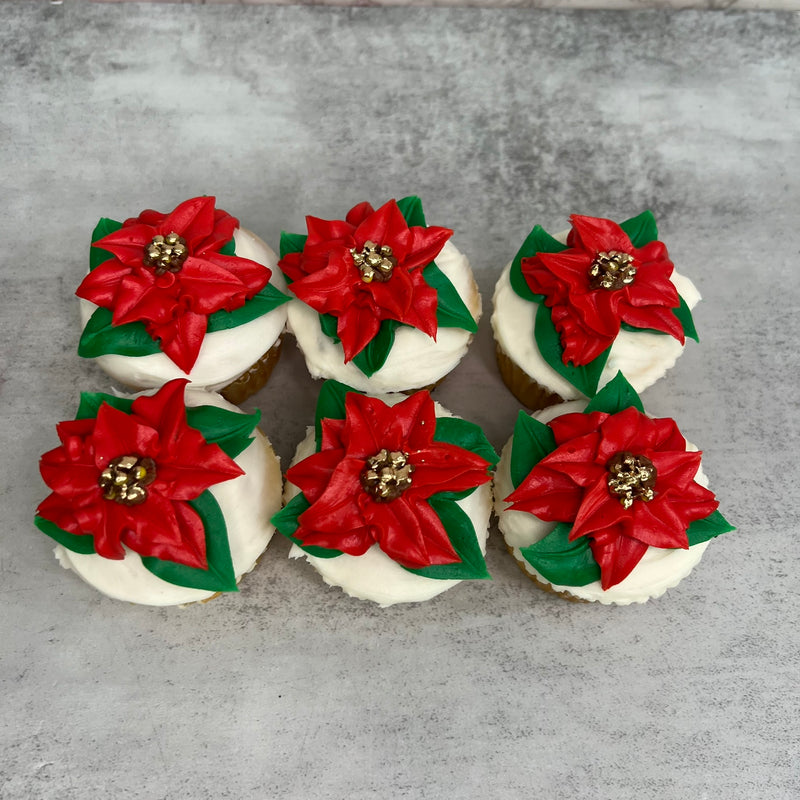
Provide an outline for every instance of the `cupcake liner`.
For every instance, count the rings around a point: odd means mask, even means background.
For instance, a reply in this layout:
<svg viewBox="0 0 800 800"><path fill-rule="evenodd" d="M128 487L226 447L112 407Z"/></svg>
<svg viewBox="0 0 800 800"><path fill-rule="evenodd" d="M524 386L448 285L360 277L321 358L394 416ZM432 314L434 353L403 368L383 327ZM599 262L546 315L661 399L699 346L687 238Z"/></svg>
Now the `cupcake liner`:
<svg viewBox="0 0 800 800"><path fill-rule="evenodd" d="M262 388L267 382L280 357L283 337L282 334L266 353L246 371L227 386L218 392L229 402L239 405Z"/></svg>
<svg viewBox="0 0 800 800"><path fill-rule="evenodd" d="M505 351L499 343L495 342L496 346L496 358L499 370L505 384L516 398L524 405L533 410L539 410L563 402L564 398L541 385L520 368Z"/></svg>

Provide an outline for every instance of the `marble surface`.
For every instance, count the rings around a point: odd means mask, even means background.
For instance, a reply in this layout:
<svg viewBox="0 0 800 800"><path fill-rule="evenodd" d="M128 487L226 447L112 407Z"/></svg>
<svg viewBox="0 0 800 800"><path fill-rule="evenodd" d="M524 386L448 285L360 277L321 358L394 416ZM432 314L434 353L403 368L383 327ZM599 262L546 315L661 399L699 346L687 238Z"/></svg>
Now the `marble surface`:
<svg viewBox="0 0 800 800"><path fill-rule="evenodd" d="M800 143L800 19L785 13L563 12L49 4L0 3L2 272L0 371L3 525L0 547L1 798L9 798L432 798L525 797L627 800L794 798L800 797L798 657L798 403ZM32 527L33 510L47 492L36 471L38 455L56 445L54 423L73 416L79 390L109 390L110 381L76 354L78 326L74 289L85 270L89 232L100 215L121 219L148 206L167 210L186 197L207 192L273 244L282 229L301 230L305 213L335 217L364 197L377 201L414 192L422 195L430 223L450 225L477 272L487 311L472 351L435 394L450 409L482 424L498 448L509 434L519 408L496 374L488 321L492 283L534 222L562 229L570 212L621 217L652 207L676 265L696 281L705 298L695 314L702 342L690 346L670 375L643 395L650 413L675 416L687 436L705 449L704 467L736 532L715 541L694 573L656 602L625 608L572 605L535 590L493 535L487 555L492 581L463 584L427 604L382 610L325 587L306 564L287 561L288 542L276 539L240 593L184 609L157 610L109 601L57 566L50 541ZM316 390L291 342L269 385L252 400L285 463L311 418Z"/></svg>

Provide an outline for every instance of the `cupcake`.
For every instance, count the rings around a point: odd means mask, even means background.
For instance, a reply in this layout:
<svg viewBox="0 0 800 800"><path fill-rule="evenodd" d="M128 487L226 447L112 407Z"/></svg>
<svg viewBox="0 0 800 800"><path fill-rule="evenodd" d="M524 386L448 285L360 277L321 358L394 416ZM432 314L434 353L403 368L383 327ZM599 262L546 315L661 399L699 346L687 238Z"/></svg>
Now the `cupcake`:
<svg viewBox="0 0 800 800"><path fill-rule="evenodd" d="M496 508L501 532L510 551L526 574L542 587L570 599L622 605L642 603L677 585L699 562L711 539L733 529L717 510L718 505L701 468L701 452L684 438L673 419L654 419L644 414L640 400L629 383L619 374L590 401L569 401L537 412L532 416L520 411L513 435L502 452L495 481Z"/></svg>
<svg viewBox="0 0 800 800"><path fill-rule="evenodd" d="M282 233L280 266L295 298L288 306L289 329L295 336L313 378L332 378L362 391L377 393L404 391L435 385L461 361L476 330L482 303L467 259L449 240L453 232L443 227L427 226L419 197L407 197L398 202L391 200L377 210L364 201L350 210L344 220L329 221L307 216L308 235Z"/></svg>
<svg viewBox="0 0 800 800"><path fill-rule="evenodd" d="M478 426L456 417L432 401L428 391L377 398L363 395L332 380L323 384L316 411L316 421L298 447L287 477L284 509L272 518L277 529L294 543L289 557L305 557L329 585L337 586L350 596L375 602L384 607L397 603L426 601L464 580L488 578L484 557L491 507L490 472L498 458Z"/></svg>
<svg viewBox="0 0 800 800"><path fill-rule="evenodd" d="M239 403L264 385L277 359L286 320L286 285L277 268L277 255L256 235L240 227L238 220L216 207L214 197L200 197L185 201L168 214L148 210L122 223L102 218L93 232L89 273L77 289L83 328L78 351L81 356L93 359L113 378L132 389L155 388L174 378L187 377L192 383L221 393L232 402Z"/></svg>
<svg viewBox="0 0 800 800"><path fill-rule="evenodd" d="M110 597L145 605L166 606L207 600L220 592L235 592L241 576L252 569L275 532L269 517L280 508L282 484L279 463L266 437L256 427L260 414L244 414L218 395L198 388L186 388L186 380L176 379L152 394L128 397L83 393L76 418L56 426L62 445L41 456L40 473L52 492L37 508L36 527L56 541L55 555L63 567L74 570L84 581Z"/></svg>
<svg viewBox="0 0 800 800"><path fill-rule="evenodd" d="M496 284L492 322L499 368L507 386L524 405L536 409L567 400L592 397L621 370L636 391L642 391L664 375L682 353L686 337L697 339L691 311L701 297L691 281L675 271L664 244L660 242L653 213L647 211L618 225L611 220L572 215L572 228L566 233L552 237L537 224Z"/></svg>

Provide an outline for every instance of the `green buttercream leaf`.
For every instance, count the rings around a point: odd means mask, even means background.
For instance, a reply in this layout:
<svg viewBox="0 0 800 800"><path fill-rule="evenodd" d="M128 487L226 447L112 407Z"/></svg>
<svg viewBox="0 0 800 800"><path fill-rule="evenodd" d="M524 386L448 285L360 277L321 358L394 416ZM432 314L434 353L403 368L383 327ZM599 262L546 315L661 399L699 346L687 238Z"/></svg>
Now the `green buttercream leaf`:
<svg viewBox="0 0 800 800"><path fill-rule="evenodd" d="M422 227L427 227L426 220L424 215L421 201L418 196L411 195L396 202L408 226L411 227L417 226Z"/></svg>
<svg viewBox="0 0 800 800"><path fill-rule="evenodd" d="M323 333L337 343L340 341L338 334L338 318L330 314L319 314L320 324Z"/></svg>
<svg viewBox="0 0 800 800"><path fill-rule="evenodd" d="M490 576L478 543L474 527L469 517L451 498L434 495L427 500L442 523L453 547L460 559L457 563L431 566L415 569L404 567L408 571L431 579L444 580L488 579Z"/></svg>
<svg viewBox="0 0 800 800"><path fill-rule="evenodd" d="M235 328L260 317L264 315L290 300L290 296L286 295L269 282L263 289L238 308L232 311L221 310L209 315L207 333Z"/></svg>
<svg viewBox="0 0 800 800"><path fill-rule="evenodd" d="M521 271L521 261L525 258L533 257L538 253L556 253L567 249L567 245L559 241L546 232L540 225L536 225L530 233L513 259L510 272L510 281L512 288L517 295L526 300L533 302L541 302L541 296L533 292L528 285Z"/></svg>
<svg viewBox="0 0 800 800"><path fill-rule="evenodd" d="M224 255L233 256L235 255L235 242L234 238L233 238L220 248L219 253Z"/></svg>
<svg viewBox="0 0 800 800"><path fill-rule="evenodd" d="M369 378L376 372L383 366L394 344L395 330L402 323L389 319L381 322L378 332L360 352L352 359L352 363Z"/></svg>
<svg viewBox="0 0 800 800"><path fill-rule="evenodd" d="M564 586L584 586L600 579L601 575L600 568L592 554L587 537L581 537L572 542L569 541L569 534L572 527L571 523L562 522L557 525L554 530L543 539L527 547L521 548L521 552L526 561L549 582Z"/></svg>
<svg viewBox="0 0 800 800"><path fill-rule="evenodd" d="M102 355L111 354L138 357L155 354L161 352L158 341L152 338L142 322L134 322L121 325L112 325L112 311L98 306L83 331L79 343L78 352L81 357L94 358ZM267 284L262 290L242 306L230 312L221 310L209 316L207 332L213 332L237 327L264 315L291 299L271 284Z"/></svg>
<svg viewBox="0 0 800 800"><path fill-rule="evenodd" d="M206 555L208 566L207 570L149 556L142 556L142 562L146 569L164 581L175 585L209 591L222 592L233 592L238 591L230 550L227 529L223 515L216 500L209 491L204 491L201 496L187 502L200 516L206 535Z"/></svg>
<svg viewBox="0 0 800 800"><path fill-rule="evenodd" d="M565 364L562 359L563 351L559 335L552 321L551 312L544 304L540 304L537 310L534 329L534 336L540 352L546 363L567 380L586 396L591 397L596 393L599 380L609 356L611 346L602 352L597 358L584 365L577 366L571 363Z"/></svg>
<svg viewBox="0 0 800 800"><path fill-rule="evenodd" d="M106 218L101 218L94 230L91 239L93 243L118 230L122 227L122 223ZM112 253L106 250L92 246L90 249L90 271L93 270L102 263L115 257Z"/></svg>
<svg viewBox="0 0 800 800"><path fill-rule="evenodd" d="M104 393L94 393L82 392L77 413L75 418L79 419L96 418L100 407L104 402L111 407L129 414L133 403L133 399L127 398L123 398Z"/></svg>
<svg viewBox="0 0 800 800"><path fill-rule="evenodd" d="M102 355L111 354L137 357L161 352L157 342L150 337L143 323L137 322L116 326L112 325L112 311L99 306L94 312L81 334L78 349L79 356L86 358L94 358Z"/></svg>
<svg viewBox="0 0 800 800"><path fill-rule="evenodd" d="M466 420L453 417L437 417L433 441L444 442L452 444L472 452L489 462L491 468L495 467L499 457L479 426Z"/></svg>
<svg viewBox="0 0 800 800"><path fill-rule="evenodd" d="M615 414L631 406L644 413L643 405L638 395L622 373L618 371L614 378L606 384L588 404L584 413L603 412L610 414Z"/></svg>
<svg viewBox="0 0 800 800"><path fill-rule="evenodd" d="M658 232L655 218L651 211L647 210L640 214L621 223L620 226L625 233L629 238L634 247L639 248L643 247L647 244L658 239Z"/></svg>
<svg viewBox="0 0 800 800"><path fill-rule="evenodd" d="M692 313L683 297L680 297L680 304L678 308L673 310L675 314L682 326L685 336L699 342L699 338L694 323Z"/></svg>
<svg viewBox="0 0 800 800"><path fill-rule="evenodd" d="M279 248L280 258L284 258L287 254L295 252L300 252L304 249L307 238L307 234L290 233L285 231L281 231Z"/></svg>
<svg viewBox="0 0 800 800"><path fill-rule="evenodd" d="M294 497L278 512L272 516L271 521L279 532L310 555L321 558L332 558L342 555L342 551L314 546L306 546L294 535L299 525L298 518L310 505L302 491Z"/></svg>
<svg viewBox="0 0 800 800"><path fill-rule="evenodd" d="M553 432L549 426L533 418L524 411L520 411L515 425L509 466L512 483L515 488L519 486L531 471L543 458L557 448Z"/></svg>
<svg viewBox="0 0 800 800"><path fill-rule="evenodd" d="M69 550L77 553L86 554L95 554L94 539L92 535L77 535L65 531L49 520L37 515L34 520L36 527L41 531Z"/></svg>
<svg viewBox="0 0 800 800"><path fill-rule="evenodd" d="M423 278L427 284L437 292L437 323L439 327L461 328L473 333L477 332L478 326L466 305L459 295L451 281L433 261L423 269Z"/></svg>
<svg viewBox="0 0 800 800"><path fill-rule="evenodd" d="M322 442L322 430L321 423L322 419L344 419L346 415L345 406L347 394L357 391L335 380L327 380L323 384L318 397L315 413L315 429L316 451L320 450Z"/></svg>
<svg viewBox="0 0 800 800"><path fill-rule="evenodd" d="M705 542L722 534L735 530L735 527L728 523L719 511L714 511L708 517L692 522L687 530L687 535L690 546Z"/></svg>
<svg viewBox="0 0 800 800"><path fill-rule="evenodd" d="M261 412L257 410L249 414L211 406L187 407L187 422L189 426L198 430L209 444L216 444L233 460L251 444L253 432L260 420Z"/></svg>

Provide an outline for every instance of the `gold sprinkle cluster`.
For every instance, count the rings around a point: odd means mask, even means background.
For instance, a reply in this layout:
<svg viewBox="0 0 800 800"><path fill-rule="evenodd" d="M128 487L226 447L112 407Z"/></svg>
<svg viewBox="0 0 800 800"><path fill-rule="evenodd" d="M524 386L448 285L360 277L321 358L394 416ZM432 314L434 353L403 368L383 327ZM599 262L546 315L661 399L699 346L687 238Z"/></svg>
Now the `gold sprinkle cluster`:
<svg viewBox="0 0 800 800"><path fill-rule="evenodd" d="M156 275L162 275L167 272L178 273L189 254L186 239L173 232L166 235L156 235L149 244L145 247L144 264L155 268Z"/></svg>
<svg viewBox="0 0 800 800"><path fill-rule="evenodd" d="M388 502L401 496L412 484L411 475L414 471L414 466L408 462L409 454L402 451L389 451L385 447L375 455L367 459L366 465L360 476L362 488L378 502Z"/></svg>
<svg viewBox="0 0 800 800"><path fill-rule="evenodd" d="M627 253L612 250L607 252L598 252L591 264L589 269L590 287L594 289L618 290L632 283L635 277L637 270L633 263L633 256Z"/></svg>
<svg viewBox="0 0 800 800"><path fill-rule="evenodd" d="M607 482L611 494L617 496L625 509L629 509L635 500L651 501L654 497L654 488L657 476L657 471L651 460L641 455L635 455L627 451L622 451L614 456L608 463L607 467L608 471Z"/></svg>
<svg viewBox="0 0 800 800"><path fill-rule="evenodd" d="M152 458L133 455L126 455L111 460L100 476L98 483L103 491L103 497L123 505L132 506L144 503L148 496L148 492L145 487L153 482L156 476L156 465Z"/></svg>
<svg viewBox="0 0 800 800"><path fill-rule="evenodd" d="M370 283L374 280L380 282L388 281L398 260L393 257L391 247L384 245L380 246L371 241L367 241L359 253L354 247L350 251L356 266L361 274L361 280L366 283Z"/></svg>

